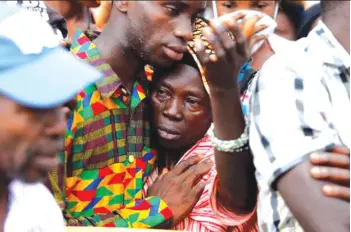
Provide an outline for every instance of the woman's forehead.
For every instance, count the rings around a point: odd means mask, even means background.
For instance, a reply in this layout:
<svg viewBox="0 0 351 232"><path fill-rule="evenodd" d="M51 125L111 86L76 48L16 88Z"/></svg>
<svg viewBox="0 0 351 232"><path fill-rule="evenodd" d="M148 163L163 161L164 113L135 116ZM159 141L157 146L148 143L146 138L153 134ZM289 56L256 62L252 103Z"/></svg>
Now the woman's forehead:
<svg viewBox="0 0 351 232"><path fill-rule="evenodd" d="M187 64L177 64L170 71L165 73L160 77L159 81L168 85L175 88L190 89L195 89L200 90L205 92L206 90L204 88L200 73L197 69Z"/></svg>

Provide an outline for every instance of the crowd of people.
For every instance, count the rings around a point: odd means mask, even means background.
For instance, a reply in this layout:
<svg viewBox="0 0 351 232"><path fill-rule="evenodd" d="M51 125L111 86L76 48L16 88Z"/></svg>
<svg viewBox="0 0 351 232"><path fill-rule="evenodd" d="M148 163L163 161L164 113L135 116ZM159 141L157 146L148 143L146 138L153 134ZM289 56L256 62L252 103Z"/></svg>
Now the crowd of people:
<svg viewBox="0 0 351 232"><path fill-rule="evenodd" d="M0 232L43 231L65 231L65 226L97 227L158 228L199 232L269 232L330 231L341 232L350 230L350 152L351 124L347 122L351 116L350 101L350 1L322 1L308 9L305 1L279 0L183 1L93 1L62 0L58 1L9 1L0 3L0 96Z"/></svg>

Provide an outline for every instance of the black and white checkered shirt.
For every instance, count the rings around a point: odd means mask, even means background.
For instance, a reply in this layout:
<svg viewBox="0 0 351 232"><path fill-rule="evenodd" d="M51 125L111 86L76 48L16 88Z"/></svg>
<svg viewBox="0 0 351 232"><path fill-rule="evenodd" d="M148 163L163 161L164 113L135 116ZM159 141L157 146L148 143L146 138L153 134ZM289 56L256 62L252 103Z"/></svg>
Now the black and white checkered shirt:
<svg viewBox="0 0 351 232"><path fill-rule="evenodd" d="M45 5L44 1L32 1L26 0L24 1L7 1L8 5L9 4L15 5L16 4L21 6L25 8L38 14L43 20L48 21L49 19L49 18L46 5Z"/></svg>
<svg viewBox="0 0 351 232"><path fill-rule="evenodd" d="M350 56L338 42L322 21L315 28L303 42L303 47L289 53L277 54L268 60L258 74L256 81L252 86L253 92L250 102L250 145L254 155L254 160L257 171L256 175L260 190L258 211L259 229L265 232L292 232L303 231L280 195L273 185L280 176L301 163L314 151L324 150L335 145L345 145L350 148L351 134L351 125L350 120L351 116L349 80Z"/></svg>

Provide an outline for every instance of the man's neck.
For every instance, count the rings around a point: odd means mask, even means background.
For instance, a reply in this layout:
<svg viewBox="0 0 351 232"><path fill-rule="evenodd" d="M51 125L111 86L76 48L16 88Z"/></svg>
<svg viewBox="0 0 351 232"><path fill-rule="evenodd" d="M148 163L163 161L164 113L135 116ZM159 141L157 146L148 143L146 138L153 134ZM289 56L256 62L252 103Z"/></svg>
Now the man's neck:
<svg viewBox="0 0 351 232"><path fill-rule="evenodd" d="M346 3L339 6L335 9L334 10L324 14L322 17L322 20L338 41L350 55L350 7L349 3Z"/></svg>
<svg viewBox="0 0 351 232"><path fill-rule="evenodd" d="M345 50L350 54L350 34L349 29L346 29L346 28L351 26L347 25L342 25L343 23L341 19L339 22L335 22L334 20L329 20L331 21L324 22L333 35Z"/></svg>
<svg viewBox="0 0 351 232"><path fill-rule="evenodd" d="M116 25L112 24L108 24L107 26L99 36L94 42L99 50L102 58L110 65L112 69L118 76L121 80L124 85L129 89L131 89L136 76L142 71L145 65L131 50L128 46L127 39L125 38L125 34L122 29L120 33L112 33L113 30L116 30ZM121 29L121 27L118 28Z"/></svg>

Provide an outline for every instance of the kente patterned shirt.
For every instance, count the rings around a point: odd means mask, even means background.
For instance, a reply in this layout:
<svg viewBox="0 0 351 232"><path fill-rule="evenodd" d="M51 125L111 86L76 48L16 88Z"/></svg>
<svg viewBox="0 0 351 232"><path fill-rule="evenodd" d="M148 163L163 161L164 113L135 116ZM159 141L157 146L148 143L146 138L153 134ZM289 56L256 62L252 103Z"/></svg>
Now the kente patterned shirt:
<svg viewBox="0 0 351 232"><path fill-rule="evenodd" d="M156 152L150 148L150 128L147 99L149 80L144 75L136 80L131 91L126 88L108 64L102 59L96 46L86 34L79 29L75 35L71 48L72 52L80 59L84 60L104 73L104 78L99 82L91 85L81 91L77 97L77 106L68 122L65 143L65 153L61 155L62 166L49 175L52 190L57 201L61 206L68 225L117 227L144 228L153 227L168 221L172 218L172 213L164 201L157 197L144 197L142 190L146 179L153 169L156 158Z"/></svg>

